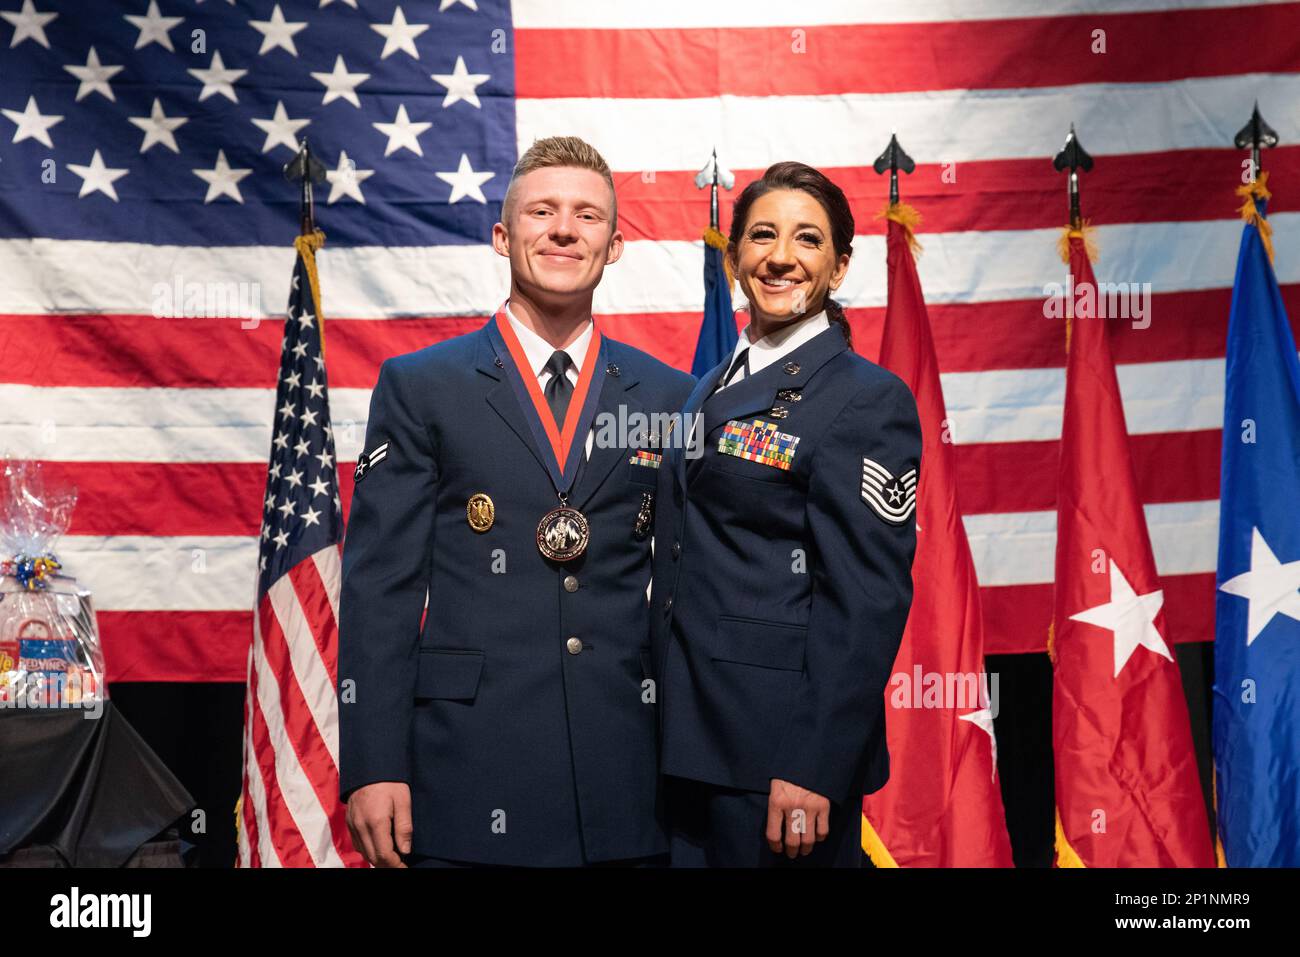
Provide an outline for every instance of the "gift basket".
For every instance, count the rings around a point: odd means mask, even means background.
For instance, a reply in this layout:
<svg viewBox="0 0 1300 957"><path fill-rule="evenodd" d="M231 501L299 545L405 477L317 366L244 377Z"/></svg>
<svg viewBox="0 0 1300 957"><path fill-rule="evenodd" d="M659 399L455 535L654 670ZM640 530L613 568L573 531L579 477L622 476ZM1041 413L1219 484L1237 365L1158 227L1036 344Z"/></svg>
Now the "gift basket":
<svg viewBox="0 0 1300 957"><path fill-rule="evenodd" d="M54 552L55 541L67 530L76 500L76 489L47 480L38 462L0 458L0 706L25 708L87 706L107 699L103 658L90 592L79 586L75 578L61 574L62 567Z"/></svg>

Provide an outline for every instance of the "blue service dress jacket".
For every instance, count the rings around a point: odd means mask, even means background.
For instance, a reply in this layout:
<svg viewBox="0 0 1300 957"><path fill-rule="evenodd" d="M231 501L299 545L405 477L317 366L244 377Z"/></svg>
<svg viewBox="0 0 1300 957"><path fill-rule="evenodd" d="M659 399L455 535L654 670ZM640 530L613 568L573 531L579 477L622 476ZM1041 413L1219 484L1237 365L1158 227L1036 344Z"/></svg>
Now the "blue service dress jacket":
<svg viewBox="0 0 1300 957"><path fill-rule="evenodd" d="M702 378L685 406L688 417L698 413L697 451L671 450L659 475L651 620L653 663L659 684L663 773L727 787L767 792L773 777L791 781L843 805L852 805L888 780L884 693L909 612L915 537L915 489L920 467L921 435L915 399L900 378L849 350L838 326L833 325L772 364L714 394L726 361Z"/></svg>
<svg viewBox="0 0 1300 957"><path fill-rule="evenodd" d="M536 539L538 522L560 502L504 363L512 362L491 320L481 330L384 361L373 393L363 456L344 543L339 645L340 797L374 781L407 782L412 791L413 853L487 864L567 866L662 853L667 845L656 807L656 709L649 679L647 590L651 560L650 528L639 516L659 469L631 461L650 438L642 433L630 447L596 439L567 502L587 516L591 538L585 554L564 564L542 557ZM695 379L625 344L603 337L595 375L602 378L597 417L680 411ZM492 500L489 528L471 527L470 498L482 492ZM489 513L480 505L473 518L482 527Z"/></svg>

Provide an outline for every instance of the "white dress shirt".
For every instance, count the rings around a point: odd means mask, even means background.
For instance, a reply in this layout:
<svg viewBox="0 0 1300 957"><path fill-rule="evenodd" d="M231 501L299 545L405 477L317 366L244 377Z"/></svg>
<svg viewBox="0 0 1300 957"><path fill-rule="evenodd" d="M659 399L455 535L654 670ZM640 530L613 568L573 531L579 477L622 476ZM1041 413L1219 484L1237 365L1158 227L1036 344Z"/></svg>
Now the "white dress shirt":
<svg viewBox="0 0 1300 957"><path fill-rule="evenodd" d="M782 327L755 342L751 341L753 330L752 322L745 327L728 362L728 369L742 351L748 349L748 373L741 366L729 382L719 384L715 392L739 382L748 375L754 375L829 328L830 322L825 310L817 314Z"/></svg>
<svg viewBox="0 0 1300 957"><path fill-rule="evenodd" d="M552 375L547 365L556 348L535 332L524 325L514 316L507 301L505 309L507 317L518 339L533 373L544 391ZM576 388L579 378L579 372L586 357L593 335L594 323L589 317L582 332L576 340L564 349L571 361L565 375ZM585 457L590 458L594 440L594 428L588 431L585 448ZM557 423L562 429L564 423Z"/></svg>

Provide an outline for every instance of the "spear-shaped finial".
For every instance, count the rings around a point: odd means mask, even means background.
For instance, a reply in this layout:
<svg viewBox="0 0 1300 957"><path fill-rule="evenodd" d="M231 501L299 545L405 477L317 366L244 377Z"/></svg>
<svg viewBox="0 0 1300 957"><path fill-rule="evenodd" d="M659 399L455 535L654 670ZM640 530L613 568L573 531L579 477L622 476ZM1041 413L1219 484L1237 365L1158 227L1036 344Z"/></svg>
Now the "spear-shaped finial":
<svg viewBox="0 0 1300 957"><path fill-rule="evenodd" d="M899 201L898 174L900 170L909 174L913 173L915 169L915 162L903 149L899 143L895 133L891 129L891 138L885 149L875 161L872 167L877 174L883 174L887 169L890 174L890 204L895 206Z"/></svg>
<svg viewBox="0 0 1300 957"><path fill-rule="evenodd" d="M1072 122L1064 147L1054 158L1053 163L1055 169L1059 171L1069 168L1068 190L1071 228L1076 230L1082 227L1080 204L1078 173L1080 169L1086 172L1092 170L1094 163L1093 158L1088 154L1079 141Z"/></svg>
<svg viewBox="0 0 1300 957"><path fill-rule="evenodd" d="M288 181L301 181L300 227L302 235L309 235L315 231L312 184L326 181L326 169L311 151L306 137L301 140L298 153L284 168L284 176Z"/></svg>
<svg viewBox="0 0 1300 957"><path fill-rule="evenodd" d="M710 159L697 174L694 180L696 187L701 189L706 187L710 187L710 227L716 230L719 228L719 186L730 191L734 187L735 179L734 174L719 165L715 146Z"/></svg>
<svg viewBox="0 0 1300 957"><path fill-rule="evenodd" d="M1275 147L1280 142L1277 134L1262 118L1256 100L1250 121L1234 136L1234 144L1238 149L1251 148L1251 183L1255 182L1261 169L1261 147Z"/></svg>

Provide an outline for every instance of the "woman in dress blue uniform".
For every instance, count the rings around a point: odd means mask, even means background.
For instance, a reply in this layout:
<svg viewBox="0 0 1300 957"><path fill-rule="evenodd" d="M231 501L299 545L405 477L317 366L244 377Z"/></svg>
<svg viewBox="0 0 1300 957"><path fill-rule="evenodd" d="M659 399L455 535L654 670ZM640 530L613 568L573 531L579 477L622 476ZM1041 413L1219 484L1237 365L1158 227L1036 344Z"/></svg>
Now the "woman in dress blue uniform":
<svg viewBox="0 0 1300 957"><path fill-rule="evenodd" d="M903 380L853 352L844 312L830 297L847 273L855 224L843 191L818 171L799 162L776 163L743 191L735 204L726 257L749 302L750 321L732 356L701 379L684 408L690 440L659 473L651 618L653 666L660 681L661 767L673 866L860 866L861 799L888 780L884 692L909 611L921 434L915 402Z"/></svg>

